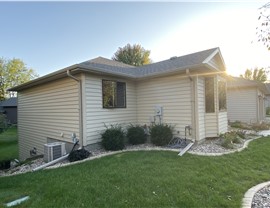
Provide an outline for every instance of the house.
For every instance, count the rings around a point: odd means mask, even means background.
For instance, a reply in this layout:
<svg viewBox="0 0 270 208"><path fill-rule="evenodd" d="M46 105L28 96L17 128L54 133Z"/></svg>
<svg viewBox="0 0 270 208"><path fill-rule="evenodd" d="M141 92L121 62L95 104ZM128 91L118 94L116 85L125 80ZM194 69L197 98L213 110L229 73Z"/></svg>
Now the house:
<svg viewBox="0 0 270 208"><path fill-rule="evenodd" d="M6 115L7 122L10 124L17 124L17 99L16 97L12 97L10 98L5 100L1 102L0 103L0 112Z"/></svg>
<svg viewBox="0 0 270 208"><path fill-rule="evenodd" d="M133 124L149 125L153 122L164 122L173 125L175 130L175 135L184 135L185 126L191 126L190 137L198 142L208 137L214 137L227 130L226 91L225 66L219 47L179 57L173 57L167 60L139 67L135 67L100 57L65 68L10 89L10 91L18 91L18 120L20 160L29 157L29 150L35 147L39 153L43 153L43 147L45 143L56 141L62 141L72 145L72 135L76 134L80 145L90 149L100 142L100 133L105 129L105 125L116 124L128 125Z"/></svg>
<svg viewBox="0 0 270 208"><path fill-rule="evenodd" d="M266 95L265 103L265 107L266 109L270 107L270 93ZM270 92L270 83L265 83L265 85L268 91Z"/></svg>
<svg viewBox="0 0 270 208"><path fill-rule="evenodd" d="M227 98L228 106L228 118L230 122L239 121L250 123L255 123L260 122L265 119L266 115L265 106L266 96L270 94L270 92L265 85L265 84L257 81L244 79L245 78L233 77L229 77L227 81L227 90L228 100Z"/></svg>

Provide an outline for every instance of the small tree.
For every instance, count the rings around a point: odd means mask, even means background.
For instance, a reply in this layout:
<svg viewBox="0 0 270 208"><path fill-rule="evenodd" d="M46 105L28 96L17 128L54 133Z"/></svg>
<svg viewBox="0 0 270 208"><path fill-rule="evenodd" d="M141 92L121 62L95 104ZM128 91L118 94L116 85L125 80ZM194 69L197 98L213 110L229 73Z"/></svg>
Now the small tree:
<svg viewBox="0 0 270 208"><path fill-rule="evenodd" d="M22 84L35 78L38 77L38 76L33 69L27 68L25 63L22 60L14 58L10 60L8 59L0 58L0 100L4 99L8 96L7 89Z"/></svg>
<svg viewBox="0 0 270 208"><path fill-rule="evenodd" d="M114 54L115 55L111 58L116 61L123 62L123 63L135 66L140 66L151 63L151 59L149 58L150 54L150 50L145 50L141 45L137 44L135 44L132 46L129 44L128 44L122 48L120 46L118 49Z"/></svg>
<svg viewBox="0 0 270 208"><path fill-rule="evenodd" d="M246 79L260 81L260 82L264 82L268 79L267 78L268 71L263 68L257 68L253 69L246 69L245 73L243 74L245 75L240 75L240 77L242 77Z"/></svg>

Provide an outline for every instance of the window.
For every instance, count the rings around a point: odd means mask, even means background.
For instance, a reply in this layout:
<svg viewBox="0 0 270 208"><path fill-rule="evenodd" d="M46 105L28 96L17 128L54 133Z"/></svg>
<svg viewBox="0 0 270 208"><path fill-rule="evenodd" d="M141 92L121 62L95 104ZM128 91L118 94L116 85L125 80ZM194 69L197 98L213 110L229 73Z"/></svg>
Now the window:
<svg viewBox="0 0 270 208"><path fill-rule="evenodd" d="M219 101L219 110L222 111L226 111L227 108L226 103L226 82L222 81L219 81L218 84Z"/></svg>
<svg viewBox="0 0 270 208"><path fill-rule="evenodd" d="M206 113L211 113L215 112L214 91L214 78L212 77L207 77L209 78L205 78L205 107Z"/></svg>
<svg viewBox="0 0 270 208"><path fill-rule="evenodd" d="M103 101L103 108L125 108L126 106L126 83L113 81L109 80L102 80Z"/></svg>

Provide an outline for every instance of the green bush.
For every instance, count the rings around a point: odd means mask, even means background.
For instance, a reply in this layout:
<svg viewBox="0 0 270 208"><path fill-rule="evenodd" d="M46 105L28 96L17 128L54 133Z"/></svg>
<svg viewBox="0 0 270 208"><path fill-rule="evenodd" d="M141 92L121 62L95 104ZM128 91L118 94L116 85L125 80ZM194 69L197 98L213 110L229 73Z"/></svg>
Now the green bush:
<svg viewBox="0 0 270 208"><path fill-rule="evenodd" d="M221 145L222 146L227 149L233 149L234 146L233 145L232 141L230 139L226 138L225 138Z"/></svg>
<svg viewBox="0 0 270 208"><path fill-rule="evenodd" d="M230 131L232 132L227 132L223 134L222 134L219 136L223 138L223 140L221 144L224 148L228 148L231 149L235 146L232 144L239 144L241 143L241 139L238 134L238 132L234 131Z"/></svg>
<svg viewBox="0 0 270 208"><path fill-rule="evenodd" d="M127 135L128 141L129 143L134 145L138 144L142 144L145 143L147 138L143 128L140 126L134 126L132 125L128 127L127 131Z"/></svg>
<svg viewBox="0 0 270 208"><path fill-rule="evenodd" d="M246 134L244 131L239 131L241 130L237 131L236 130L237 135L241 138L243 139L247 139Z"/></svg>
<svg viewBox="0 0 270 208"><path fill-rule="evenodd" d="M161 146L168 145L168 144L171 140L173 136L173 129L170 125L166 124L156 124L152 126L151 125L150 130L151 142L156 145L159 146Z"/></svg>
<svg viewBox="0 0 270 208"><path fill-rule="evenodd" d="M260 123L253 123L251 128L253 128L251 129L257 131L264 130L269 130L270 125L268 124L270 123L262 122Z"/></svg>
<svg viewBox="0 0 270 208"><path fill-rule="evenodd" d="M121 126L117 125L111 125L111 127L106 129L101 135L102 139L101 143L105 150L111 150L115 151L118 150L122 150L124 147L124 138L125 140L124 132Z"/></svg>
<svg viewBox="0 0 270 208"><path fill-rule="evenodd" d="M230 122L230 126L235 128L239 128L243 129L244 127L241 121L233 121L235 122Z"/></svg>
<svg viewBox="0 0 270 208"><path fill-rule="evenodd" d="M267 107L266 110L266 115L270 115L270 107Z"/></svg>

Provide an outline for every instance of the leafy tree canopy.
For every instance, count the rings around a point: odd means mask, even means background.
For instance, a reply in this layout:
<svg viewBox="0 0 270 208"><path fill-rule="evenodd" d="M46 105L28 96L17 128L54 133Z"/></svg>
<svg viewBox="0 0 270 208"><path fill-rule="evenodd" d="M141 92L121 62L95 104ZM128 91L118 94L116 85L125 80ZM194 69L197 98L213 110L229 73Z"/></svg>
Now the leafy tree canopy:
<svg viewBox="0 0 270 208"><path fill-rule="evenodd" d="M267 81L267 77L268 71L263 68L257 68L253 69L246 69L245 73L243 74L245 75L240 75L240 77L242 77L246 79L260 81L260 82L264 82Z"/></svg>
<svg viewBox="0 0 270 208"><path fill-rule="evenodd" d="M34 70L26 67L26 65L22 60L18 59L15 58L11 59L0 58L0 100L4 100L8 95L12 95L7 92L7 89L11 88L29 81L33 79L38 77L38 76Z"/></svg>
<svg viewBox="0 0 270 208"><path fill-rule="evenodd" d="M259 25L256 29L256 33L258 38L258 42L262 42L267 48L269 51L270 49L270 3L267 3L261 7L260 10L260 14L258 18L259 24Z"/></svg>
<svg viewBox="0 0 270 208"><path fill-rule="evenodd" d="M138 44L134 44L133 46L129 44L128 44L122 48L120 46L118 49L114 54L115 55L111 58L116 61L123 62L123 63L135 66L140 66L144 65L149 64L152 62L150 58L149 59L150 54L150 50L145 50L142 46Z"/></svg>

